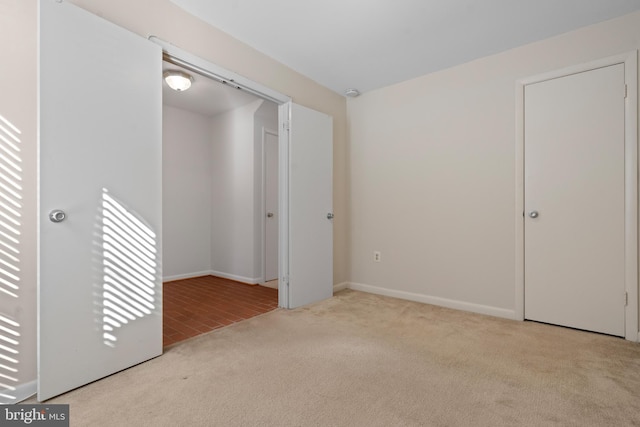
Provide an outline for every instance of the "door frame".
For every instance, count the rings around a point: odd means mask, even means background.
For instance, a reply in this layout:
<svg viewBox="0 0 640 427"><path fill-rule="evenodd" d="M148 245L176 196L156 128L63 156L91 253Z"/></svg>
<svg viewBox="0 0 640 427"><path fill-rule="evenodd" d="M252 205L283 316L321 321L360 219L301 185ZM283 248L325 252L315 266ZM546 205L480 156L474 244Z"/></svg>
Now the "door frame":
<svg viewBox="0 0 640 427"><path fill-rule="evenodd" d="M274 136L279 138L279 133L275 130L264 127L262 129L262 200L261 205L263 229L262 236L262 273L261 277L262 283L266 283L266 251L267 253L266 245L267 241L266 236L266 214L267 216L266 203L267 198L266 195L266 154L265 156L266 138L267 134Z"/></svg>
<svg viewBox="0 0 640 427"><path fill-rule="evenodd" d="M516 106L515 191L515 317L519 320L524 320L525 255L524 250L524 203L525 199L524 188L524 113L525 101L524 92L527 85L618 64L624 64L626 90L625 115L625 289L627 296L627 304L625 308L625 339L636 342L640 341L640 330L638 314L638 299L639 295L638 282L638 103L638 51L630 51L613 56L521 79L516 82ZM621 304L624 300L624 295L621 295Z"/></svg>
<svg viewBox="0 0 640 427"><path fill-rule="evenodd" d="M278 268L278 307L289 308L288 282L289 260L289 221L287 208L289 203L289 140L288 129L290 118L290 107L292 99L288 96L253 81L184 50L151 34L148 39L162 48L163 59L212 79L253 94L262 99L274 102L278 105L278 130L279 163L278 167L279 195Z"/></svg>

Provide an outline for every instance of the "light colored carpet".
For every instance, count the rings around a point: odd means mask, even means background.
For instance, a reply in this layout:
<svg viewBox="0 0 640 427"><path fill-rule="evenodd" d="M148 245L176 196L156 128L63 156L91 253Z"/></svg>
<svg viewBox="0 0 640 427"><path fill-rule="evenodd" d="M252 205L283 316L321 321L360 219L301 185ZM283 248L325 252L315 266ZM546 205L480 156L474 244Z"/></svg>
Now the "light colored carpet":
<svg viewBox="0 0 640 427"><path fill-rule="evenodd" d="M530 322L516 322L347 290L324 302L291 311L279 310L188 340L169 349L163 356L49 401L70 404L72 426L472 426L613 426L640 425L640 345L620 339Z"/></svg>

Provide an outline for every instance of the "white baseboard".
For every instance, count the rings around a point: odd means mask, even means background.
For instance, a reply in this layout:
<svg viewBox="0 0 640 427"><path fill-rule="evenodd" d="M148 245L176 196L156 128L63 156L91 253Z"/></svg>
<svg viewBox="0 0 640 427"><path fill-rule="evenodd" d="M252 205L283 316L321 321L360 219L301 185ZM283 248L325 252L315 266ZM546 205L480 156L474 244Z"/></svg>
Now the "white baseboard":
<svg viewBox="0 0 640 427"><path fill-rule="evenodd" d="M229 279L248 284L257 284L262 283L262 278L258 277L259 278L252 278L241 276L226 273L212 270L208 274L215 276Z"/></svg>
<svg viewBox="0 0 640 427"><path fill-rule="evenodd" d="M15 390L8 392L4 392L2 393L11 396L10 398L2 396L0 396L0 404L4 405L9 404L15 404L25 400L31 397L36 394L37 390L37 382L38 381L34 380L27 383L22 384L17 386Z"/></svg>
<svg viewBox="0 0 640 427"><path fill-rule="evenodd" d="M335 284L333 286L333 292L334 294L338 292L349 288L349 282L341 282L343 283Z"/></svg>
<svg viewBox="0 0 640 427"><path fill-rule="evenodd" d="M471 303L443 298L403 291L396 290L358 283L348 283L348 288L351 289L375 294L388 296L413 301L440 306L454 309L516 320L516 315L515 310L511 310Z"/></svg>
<svg viewBox="0 0 640 427"><path fill-rule="evenodd" d="M168 282L178 280L188 279L198 277L211 275L213 273L209 270L206 271L196 272L184 274L168 276L163 277L163 282Z"/></svg>
<svg viewBox="0 0 640 427"><path fill-rule="evenodd" d="M172 281L192 278L210 275L237 281L248 284L257 284L262 283L262 278L251 278L229 274L217 271L211 270L203 271L191 273L183 274L179 275L167 276L163 278L163 282L168 282Z"/></svg>

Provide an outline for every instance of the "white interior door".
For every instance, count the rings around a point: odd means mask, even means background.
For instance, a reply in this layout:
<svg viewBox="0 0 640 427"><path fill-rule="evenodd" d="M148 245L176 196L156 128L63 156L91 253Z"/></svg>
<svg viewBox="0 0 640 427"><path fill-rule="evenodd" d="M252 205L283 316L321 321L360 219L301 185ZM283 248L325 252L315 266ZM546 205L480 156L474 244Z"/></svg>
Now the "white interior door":
<svg viewBox="0 0 640 427"><path fill-rule="evenodd" d="M332 161L333 129L332 118L325 114L291 103L289 114L290 125L288 150L289 158L289 201L288 215L289 227L289 267L288 308L293 308L328 298L333 295L333 244L332 203Z"/></svg>
<svg viewBox="0 0 640 427"><path fill-rule="evenodd" d="M555 324L620 336L625 334L625 70L622 63L532 84L525 87L524 151L525 167L525 318Z"/></svg>
<svg viewBox="0 0 640 427"><path fill-rule="evenodd" d="M264 281L271 281L278 278L278 217L278 135L272 132L264 131L264 144L263 151L265 159L265 234L265 274Z"/></svg>
<svg viewBox="0 0 640 427"><path fill-rule="evenodd" d="M39 241L38 400L44 400L159 355L162 351L161 214L161 47L66 2L40 0L39 76L40 116ZM67 217L61 222L52 222L48 214L57 209L64 211Z"/></svg>

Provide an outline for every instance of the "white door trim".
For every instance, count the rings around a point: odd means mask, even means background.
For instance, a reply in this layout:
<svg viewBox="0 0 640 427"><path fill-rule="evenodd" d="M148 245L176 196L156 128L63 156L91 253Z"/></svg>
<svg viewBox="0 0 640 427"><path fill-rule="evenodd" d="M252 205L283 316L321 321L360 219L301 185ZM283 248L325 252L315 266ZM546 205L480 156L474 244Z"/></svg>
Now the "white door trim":
<svg viewBox="0 0 640 427"><path fill-rule="evenodd" d="M278 252L279 276L278 287L278 293L279 307L289 308L289 241L290 237L289 228L289 191L290 187L289 180L289 141L292 100L279 105L278 114L279 118L278 145L279 143L278 170L278 175L279 183L278 192L279 200L278 211L279 215Z"/></svg>
<svg viewBox="0 0 640 427"><path fill-rule="evenodd" d="M262 225L263 228L261 233L262 239L261 245L262 249L262 266L261 283L266 283L266 254L267 250L266 245L266 217L267 213L266 206L266 163L265 146L266 148L266 135L269 134L278 138L280 137L277 131L263 127L262 130L262 145L261 149L262 157L262 188L261 203Z"/></svg>
<svg viewBox="0 0 640 427"><path fill-rule="evenodd" d="M524 320L524 273L525 269L524 246L524 90L527 85L616 64L624 64L627 95L625 106L625 288L629 301L625 309L625 339L632 341L640 341L640 332L638 313L638 167L638 54L636 50L602 59L522 79L516 82L516 132L515 165L516 188L515 201L515 308L516 319Z"/></svg>
<svg viewBox="0 0 640 427"><path fill-rule="evenodd" d="M279 206L279 249L278 268L279 272L278 301L279 307L288 308L288 293L287 286L289 266L288 251L289 232L288 201L289 184L288 180L289 154L289 145L288 132L282 131L287 129L290 118L289 109L291 98L269 88L190 53L151 34L148 39L162 47L164 59L213 79L236 87L279 105L278 113L279 139Z"/></svg>

